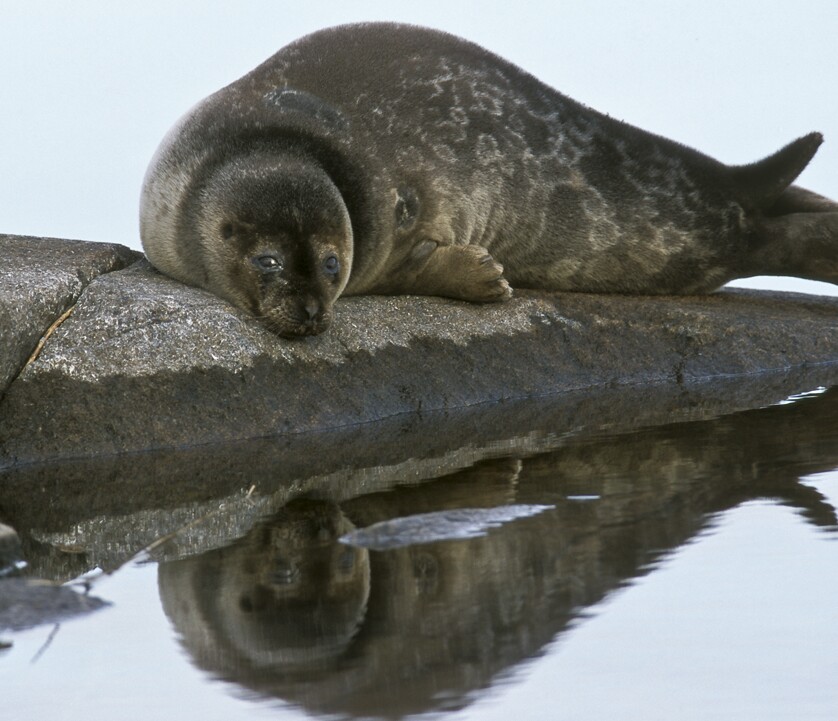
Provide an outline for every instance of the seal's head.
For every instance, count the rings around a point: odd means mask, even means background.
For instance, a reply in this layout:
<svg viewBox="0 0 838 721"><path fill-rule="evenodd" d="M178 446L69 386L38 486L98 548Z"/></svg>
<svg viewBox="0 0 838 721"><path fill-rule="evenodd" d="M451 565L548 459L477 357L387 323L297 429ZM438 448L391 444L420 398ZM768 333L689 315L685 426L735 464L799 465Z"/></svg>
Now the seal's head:
<svg viewBox="0 0 838 721"><path fill-rule="evenodd" d="M195 198L190 219L203 253L194 262L203 264L202 286L266 322L273 331L285 337L312 335L325 331L331 322L333 303L346 286L352 266L353 242L350 218L341 194L324 170L310 159L267 155L243 155L222 164L209 178Z"/></svg>

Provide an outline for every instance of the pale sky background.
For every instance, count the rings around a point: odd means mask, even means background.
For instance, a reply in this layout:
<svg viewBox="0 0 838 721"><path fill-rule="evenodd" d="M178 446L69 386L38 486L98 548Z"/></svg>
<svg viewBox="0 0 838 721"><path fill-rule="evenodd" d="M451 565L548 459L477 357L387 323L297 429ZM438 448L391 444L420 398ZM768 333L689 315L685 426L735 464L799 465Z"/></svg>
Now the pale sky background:
<svg viewBox="0 0 838 721"><path fill-rule="evenodd" d="M834 76L838 63L838 1L806 0L791 3L774 0L636 0L630 3L595 0L520 3L479 0L402 3L366 0L356 2L239 0L235 2L151 0L111 2L87 0L0 0L0 232L112 241L139 248L137 213L139 189L145 169L163 134L193 103L237 78L298 36L328 25L361 20L395 20L427 25L463 35L510 59L568 95L609 114L693 146L729 163L755 161L809 130L821 130L827 141L799 182L826 195L838 198L838 99Z"/></svg>

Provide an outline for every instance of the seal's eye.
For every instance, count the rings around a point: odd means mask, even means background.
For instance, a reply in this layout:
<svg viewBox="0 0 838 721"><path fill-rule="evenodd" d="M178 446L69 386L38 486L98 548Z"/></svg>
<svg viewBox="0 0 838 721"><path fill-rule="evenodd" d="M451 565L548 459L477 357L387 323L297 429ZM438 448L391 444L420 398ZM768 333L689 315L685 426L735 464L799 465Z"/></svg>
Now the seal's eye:
<svg viewBox="0 0 838 721"><path fill-rule="evenodd" d="M253 262L260 271L267 272L275 272L281 270L281 264L278 258L273 255L265 254L253 258Z"/></svg>
<svg viewBox="0 0 838 721"><path fill-rule="evenodd" d="M330 255L325 259L323 263L323 267L326 272L331 275L337 275L340 269L340 264L338 258L334 255Z"/></svg>
<svg viewBox="0 0 838 721"><path fill-rule="evenodd" d="M221 227L221 234L224 240L229 240L233 236L235 232L235 226L231 223L224 223Z"/></svg>

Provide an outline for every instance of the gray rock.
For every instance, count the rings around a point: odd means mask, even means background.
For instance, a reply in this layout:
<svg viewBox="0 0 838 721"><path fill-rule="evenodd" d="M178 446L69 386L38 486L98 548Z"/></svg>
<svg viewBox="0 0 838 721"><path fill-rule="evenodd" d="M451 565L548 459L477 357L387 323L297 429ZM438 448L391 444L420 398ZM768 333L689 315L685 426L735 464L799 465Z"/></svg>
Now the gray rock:
<svg viewBox="0 0 838 721"><path fill-rule="evenodd" d="M0 523L0 579L14 572L23 560L22 548L20 540L15 530L7 525Z"/></svg>
<svg viewBox="0 0 838 721"><path fill-rule="evenodd" d="M352 546L377 550L386 550L447 540L462 540L484 536L491 529L521 518L528 518L556 507L551 505L529 505L517 504L496 506L489 508L458 508L404 516L372 524L364 528L352 530L339 538L339 542Z"/></svg>
<svg viewBox="0 0 838 721"><path fill-rule="evenodd" d="M98 275L123 267L137 259L140 255L120 245L6 235L0 235L0 366L0 396L20 371L51 324L66 310L71 307L84 288Z"/></svg>
<svg viewBox="0 0 838 721"><path fill-rule="evenodd" d="M67 586L63 586L42 580L13 578L0 581L0 630L20 630L48 623L54 623L97 610L110 604L96 597L80 593Z"/></svg>
<svg viewBox="0 0 838 721"><path fill-rule="evenodd" d="M704 297L657 298L520 292L509 304L477 305L426 297L347 297L338 304L333 328L321 337L285 341L217 298L159 275L143 261L126 269L97 276L81 293L71 316L51 336L36 360L26 366L0 403L0 468L60 459L189 446L336 429L412 413L458 409L482 403L612 386L658 383L688 386L702 380L838 362L838 300L793 294L727 291Z"/></svg>

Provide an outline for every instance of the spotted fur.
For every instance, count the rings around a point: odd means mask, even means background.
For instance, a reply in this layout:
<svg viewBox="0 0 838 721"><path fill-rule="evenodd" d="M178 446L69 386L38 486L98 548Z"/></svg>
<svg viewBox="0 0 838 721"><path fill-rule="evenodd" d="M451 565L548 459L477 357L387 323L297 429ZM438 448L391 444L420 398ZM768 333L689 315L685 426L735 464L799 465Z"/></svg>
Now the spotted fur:
<svg viewBox="0 0 838 721"><path fill-rule="evenodd" d="M148 258L164 272L238 302L234 290L245 283L223 265L247 262L247 252L234 252L223 263L206 264L218 242L198 219L223 217L226 197L205 195L219 169L273 159L275 169L302 163L317 169L319 184L307 199L287 199L270 190L283 184L269 179L257 195L269 203L290 203L302 216L314 213L321 197L340 219L332 228L347 249L341 259L350 269L339 293L426 293L481 301L504 300L514 287L577 291L666 294L707 292L736 277L769 272L838 281L838 204L790 185L818 149L820 134L806 135L762 162L734 168L679 144L622 123L566 97L514 65L469 42L441 32L404 25L375 23L337 27L315 33L288 45L256 69L194 107L165 139L149 169L142 197L141 231ZM794 241L795 253L782 251Z"/></svg>

